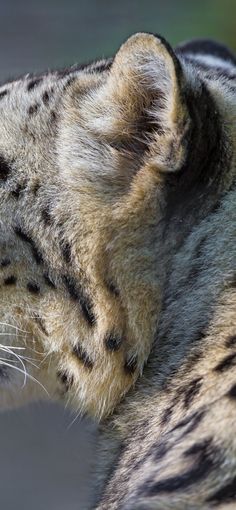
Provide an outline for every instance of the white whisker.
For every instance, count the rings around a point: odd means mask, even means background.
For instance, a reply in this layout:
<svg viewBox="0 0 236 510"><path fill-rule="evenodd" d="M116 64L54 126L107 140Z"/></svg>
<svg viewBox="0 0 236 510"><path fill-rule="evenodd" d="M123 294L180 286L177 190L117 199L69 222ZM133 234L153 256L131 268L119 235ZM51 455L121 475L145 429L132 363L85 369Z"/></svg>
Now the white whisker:
<svg viewBox="0 0 236 510"><path fill-rule="evenodd" d="M3 362L5 363L0 363L0 365L3 364L3 366L7 366L16 370L25 375L31 380L34 382L36 382L46 393L49 398L50 398L50 396L48 392L41 382L39 381L34 377L26 372L25 372L21 369L20 368L13 365L5 361Z"/></svg>
<svg viewBox="0 0 236 510"><path fill-rule="evenodd" d="M9 348L6 348L6 346L1 346L0 349L6 352L11 355L16 357L16 358L21 364L23 368L23 373L25 374L23 386L24 387L26 383L26 369L25 365L20 356Z"/></svg>
<svg viewBox="0 0 236 510"><path fill-rule="evenodd" d="M75 417L69 425L68 424L67 430L69 430L73 425L76 421L77 419L82 417L82 411L79 411L76 415Z"/></svg>
<svg viewBox="0 0 236 510"><path fill-rule="evenodd" d="M11 327L17 330L28 334L29 332L22 329L17 326L15 326L15 325L3 322L0 322L0 326L2 325L4 326Z"/></svg>

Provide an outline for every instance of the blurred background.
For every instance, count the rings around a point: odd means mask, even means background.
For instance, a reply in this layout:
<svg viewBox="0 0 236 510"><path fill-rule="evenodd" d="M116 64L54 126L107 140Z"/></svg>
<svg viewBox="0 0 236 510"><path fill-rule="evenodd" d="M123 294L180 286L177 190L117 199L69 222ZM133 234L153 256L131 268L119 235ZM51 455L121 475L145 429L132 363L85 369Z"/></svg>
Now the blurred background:
<svg viewBox="0 0 236 510"><path fill-rule="evenodd" d="M91 60L101 57L111 56L128 36L137 31L146 31L163 34L174 46L178 42L195 37L209 37L221 40L236 50L236 33L235 28L236 0L60 0L0 0L0 80L3 81L26 72L33 72ZM73 418L70 413L55 405L36 404L25 409L15 411L0 416L0 510L86 510L91 492L91 469L96 436L94 423L77 421L70 427Z"/></svg>

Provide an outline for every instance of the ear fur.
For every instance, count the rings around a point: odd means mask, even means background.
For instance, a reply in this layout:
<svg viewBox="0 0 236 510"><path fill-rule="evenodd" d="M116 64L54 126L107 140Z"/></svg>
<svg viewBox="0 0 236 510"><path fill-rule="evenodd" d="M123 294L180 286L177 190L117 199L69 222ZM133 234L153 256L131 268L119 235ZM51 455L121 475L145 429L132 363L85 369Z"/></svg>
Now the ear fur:
<svg viewBox="0 0 236 510"><path fill-rule="evenodd" d="M184 78L180 63L170 46L164 39L150 34L140 33L131 37L122 45L115 58L106 81L98 90L93 99L93 114L90 118L90 126L99 136L102 140L106 140L111 146L125 152L144 155L147 149L153 164L157 165L160 170L177 170L181 164L183 157L182 139L188 123L188 115L183 96Z"/></svg>

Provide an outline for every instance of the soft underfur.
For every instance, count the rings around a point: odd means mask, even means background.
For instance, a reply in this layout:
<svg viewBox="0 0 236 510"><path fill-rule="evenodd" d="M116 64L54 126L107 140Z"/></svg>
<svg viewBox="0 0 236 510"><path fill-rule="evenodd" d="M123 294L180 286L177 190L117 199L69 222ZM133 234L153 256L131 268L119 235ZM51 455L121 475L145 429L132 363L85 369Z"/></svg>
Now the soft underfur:
<svg viewBox="0 0 236 510"><path fill-rule="evenodd" d="M234 508L236 501L236 444L234 430L236 414L236 382L233 369L236 363L235 294L236 283L235 248L236 61L233 55L221 45L207 41L193 41L173 50L163 38L149 34L137 34L126 41L113 59L40 76L28 76L0 87L0 324L1 328L0 405L1 409L46 396L68 402L79 413L87 412L104 420L101 431L98 476L98 510ZM129 395L119 403L129 389Z"/></svg>

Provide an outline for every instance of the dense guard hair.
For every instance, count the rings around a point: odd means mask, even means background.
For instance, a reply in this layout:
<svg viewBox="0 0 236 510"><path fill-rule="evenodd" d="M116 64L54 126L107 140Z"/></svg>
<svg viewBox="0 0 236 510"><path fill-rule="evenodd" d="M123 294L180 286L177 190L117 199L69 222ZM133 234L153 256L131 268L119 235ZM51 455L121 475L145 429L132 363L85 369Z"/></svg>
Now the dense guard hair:
<svg viewBox="0 0 236 510"><path fill-rule="evenodd" d="M37 398L50 397L70 405L78 414L87 413L104 421L100 441L100 463L98 470L97 510L205 509L235 504L236 445L235 437L236 389L235 299L236 143L236 59L224 46L208 41L192 41L173 50L163 37L140 33L129 38L111 59L38 76L27 76L0 87L0 240L0 287L1 341L0 408L11 407Z"/></svg>
<svg viewBox="0 0 236 510"><path fill-rule="evenodd" d="M159 255L156 259L161 300L161 304L154 342L150 356L138 383L101 430L97 476L99 480L98 502L92 507L98 510L169 510L227 508L235 504L235 474L236 470L235 416L235 306L234 262L235 256L235 186L236 168L235 163L236 141L235 123L236 107L236 61L234 55L220 44L208 41L194 41L178 46L174 54L162 39L163 49L171 56L177 78L176 84L175 107L179 109L172 125L165 124L171 96L161 106L161 127L155 125L153 133L148 129L148 148L144 153L145 167L136 168L136 177L147 170L150 158L155 150L152 171L158 173L161 204L158 225L154 226L159 242ZM160 168L156 150L163 159ZM162 82L162 77L155 79L156 87ZM153 65L149 76L155 73L157 66ZM160 115L157 108L155 119Z"/></svg>

